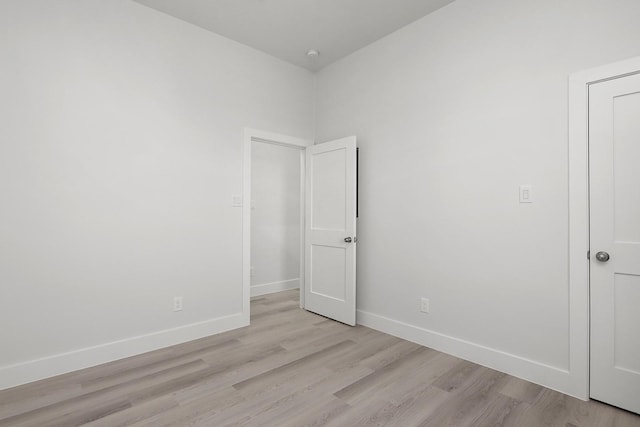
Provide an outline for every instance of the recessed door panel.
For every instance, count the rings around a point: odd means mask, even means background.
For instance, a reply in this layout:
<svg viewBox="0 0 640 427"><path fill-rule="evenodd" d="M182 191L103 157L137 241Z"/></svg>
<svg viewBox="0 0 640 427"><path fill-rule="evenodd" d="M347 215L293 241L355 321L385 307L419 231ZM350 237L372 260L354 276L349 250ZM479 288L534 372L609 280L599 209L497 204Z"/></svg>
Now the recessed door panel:
<svg viewBox="0 0 640 427"><path fill-rule="evenodd" d="M631 159L640 159L640 93L635 93L613 98L613 112L615 119L613 125L615 188L614 198L615 226L615 240L625 242L640 241L640 219L637 215L640 210L640 164ZM636 183L636 185L629 185L629 183Z"/></svg>
<svg viewBox="0 0 640 427"><path fill-rule="evenodd" d="M313 184L312 193L312 208L311 225L313 229L346 230L345 208L346 204L346 178L345 174L346 156L346 149L340 149L314 154L312 160L313 164L312 179Z"/></svg>
<svg viewBox="0 0 640 427"><path fill-rule="evenodd" d="M327 297L332 298L338 301L345 301L345 295L346 280L345 273L345 248L319 245L313 245L311 249L314 262L312 270L311 292L315 294Z"/></svg>
<svg viewBox="0 0 640 427"><path fill-rule="evenodd" d="M636 275L616 274L614 288L614 326L615 330L614 335L615 339L614 348L614 362L615 368L625 370L640 375L640 339L632 339L640 335L640 324L633 320L637 320L640 301L640 276Z"/></svg>

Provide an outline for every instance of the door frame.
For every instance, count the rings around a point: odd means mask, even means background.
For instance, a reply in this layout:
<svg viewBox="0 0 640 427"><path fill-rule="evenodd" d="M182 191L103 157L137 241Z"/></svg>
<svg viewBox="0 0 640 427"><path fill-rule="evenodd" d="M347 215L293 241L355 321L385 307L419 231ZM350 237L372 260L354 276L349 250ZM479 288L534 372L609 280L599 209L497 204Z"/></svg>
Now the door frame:
<svg viewBox="0 0 640 427"><path fill-rule="evenodd" d="M589 238L589 171L588 164L589 148L588 133L589 129L588 114L589 104L588 91L591 84L640 73L640 56L575 73L569 76L569 144L568 148L569 162L569 318L569 368L571 394L585 400L589 399L590 319L589 310L590 294L589 260L586 255L590 249Z"/></svg>
<svg viewBox="0 0 640 427"><path fill-rule="evenodd" d="M313 140L306 139L250 128L244 128L243 146L242 193L242 294L243 304L242 311L243 319L248 325L250 321L251 277L250 273L251 263L251 201L252 143L264 143L289 147L300 151L300 240L300 288L304 290L304 277L305 199L305 148L314 144ZM301 296L300 306L304 308L304 292L300 292Z"/></svg>

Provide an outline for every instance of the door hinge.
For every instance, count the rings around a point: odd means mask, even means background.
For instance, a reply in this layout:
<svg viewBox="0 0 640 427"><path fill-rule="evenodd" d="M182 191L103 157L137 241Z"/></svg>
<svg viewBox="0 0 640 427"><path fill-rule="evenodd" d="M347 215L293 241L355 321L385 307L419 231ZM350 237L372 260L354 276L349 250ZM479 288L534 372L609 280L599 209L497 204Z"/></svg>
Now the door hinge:
<svg viewBox="0 0 640 427"><path fill-rule="evenodd" d="M588 250L587 253L587 259L590 260L590 250Z"/></svg>

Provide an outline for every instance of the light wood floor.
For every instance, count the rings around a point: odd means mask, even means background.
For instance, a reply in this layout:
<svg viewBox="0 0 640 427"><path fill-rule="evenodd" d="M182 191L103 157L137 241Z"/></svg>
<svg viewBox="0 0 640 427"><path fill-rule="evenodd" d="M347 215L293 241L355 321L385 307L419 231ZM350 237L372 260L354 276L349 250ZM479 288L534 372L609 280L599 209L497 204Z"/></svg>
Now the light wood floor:
<svg viewBox="0 0 640 427"><path fill-rule="evenodd" d="M487 368L360 326L352 328L299 309L297 290L252 299L252 326L0 392L0 426L188 426L215 426L236 425L259 426L502 426L640 426L640 416L596 402L584 402Z"/></svg>

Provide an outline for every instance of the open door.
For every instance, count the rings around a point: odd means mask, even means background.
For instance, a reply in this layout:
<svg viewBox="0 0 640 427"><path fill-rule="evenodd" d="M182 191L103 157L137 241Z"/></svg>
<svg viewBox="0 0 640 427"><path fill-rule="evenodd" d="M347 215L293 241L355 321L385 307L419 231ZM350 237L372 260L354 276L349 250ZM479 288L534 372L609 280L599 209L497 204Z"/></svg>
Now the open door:
<svg viewBox="0 0 640 427"><path fill-rule="evenodd" d="M305 248L305 309L352 326L356 324L356 211L357 207L356 192L357 165L356 146L356 138L353 136L308 147L306 151L306 183Z"/></svg>
<svg viewBox="0 0 640 427"><path fill-rule="evenodd" d="M590 231L591 256L590 267L590 328L590 397L640 414L640 343L638 331L640 324L640 169L640 73L589 85L589 121Z"/></svg>

